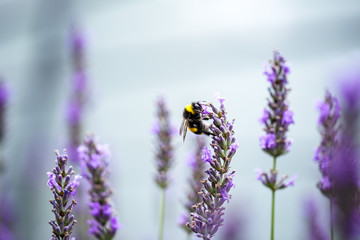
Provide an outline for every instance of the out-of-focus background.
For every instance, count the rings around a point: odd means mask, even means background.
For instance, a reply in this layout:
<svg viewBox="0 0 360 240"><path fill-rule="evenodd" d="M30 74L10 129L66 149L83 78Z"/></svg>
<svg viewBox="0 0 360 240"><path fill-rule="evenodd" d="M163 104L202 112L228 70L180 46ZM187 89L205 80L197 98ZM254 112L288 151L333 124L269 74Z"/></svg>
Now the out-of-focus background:
<svg viewBox="0 0 360 240"><path fill-rule="evenodd" d="M314 149L319 143L319 135L316 130L317 114L315 107L316 101L322 98L326 87L338 93L334 78L337 68L352 61L360 51L360 5L357 0L341 1L326 0L314 1L278 1L204 0L96 1L0 0L0 73L11 88L11 97L8 105L6 135L4 150L5 170L1 177L2 193L7 195L15 207L16 216L15 239L49 239L52 232L48 222L53 216L49 202L52 195L47 185L47 173L54 165L54 149L64 149L67 143L66 106L71 90L72 66L69 42L70 26L77 25L86 36L86 70L89 76L90 100L84 119L84 130L96 132L102 142L109 144L112 151L111 168L111 183L114 190L114 203L119 220L123 225L115 239L132 239L149 240L157 238L158 203L159 191L152 179L155 173L154 156L155 142L150 130L155 119L155 101L160 94L165 97L175 128L181 124L183 107L190 102L199 100L216 101L213 93L218 92L225 97L229 116L235 118L236 137L240 146L232 164L237 173L234 179L236 186L232 191L233 198L227 206L225 224L236 221L229 216L237 216L242 218L239 239L253 240L268 239L270 230L270 193L256 178L253 168L270 169L273 160L260 150L258 138L263 132L258 120L266 103L268 82L263 74L263 64L272 58L272 50L277 49L291 64L289 103L294 113L295 123L288 134L294 141L291 152L277 161L280 174L299 175L294 187L278 192L276 206L276 239L307 239L304 202L310 196L316 200L322 212L323 223L327 222L327 201L315 187L320 175L313 160ZM185 232L177 226L177 221L183 210L182 203L185 199L186 181L189 171L187 156L193 150L194 138L189 134L184 144L181 137L175 137L176 162L172 170L172 183L167 193L165 239L179 240L187 238ZM214 239L222 239L220 230Z"/></svg>

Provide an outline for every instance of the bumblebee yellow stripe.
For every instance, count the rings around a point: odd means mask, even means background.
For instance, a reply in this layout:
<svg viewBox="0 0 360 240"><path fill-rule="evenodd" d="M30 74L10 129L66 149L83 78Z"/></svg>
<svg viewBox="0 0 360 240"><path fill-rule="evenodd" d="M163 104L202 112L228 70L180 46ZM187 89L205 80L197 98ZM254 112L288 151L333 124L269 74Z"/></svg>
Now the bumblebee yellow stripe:
<svg viewBox="0 0 360 240"><path fill-rule="evenodd" d="M199 130L195 127L193 128L188 128L191 132L195 133Z"/></svg>
<svg viewBox="0 0 360 240"><path fill-rule="evenodd" d="M194 114L195 114L193 108L191 104L187 104L189 105L186 105L185 110L186 108L186 111L191 113Z"/></svg>

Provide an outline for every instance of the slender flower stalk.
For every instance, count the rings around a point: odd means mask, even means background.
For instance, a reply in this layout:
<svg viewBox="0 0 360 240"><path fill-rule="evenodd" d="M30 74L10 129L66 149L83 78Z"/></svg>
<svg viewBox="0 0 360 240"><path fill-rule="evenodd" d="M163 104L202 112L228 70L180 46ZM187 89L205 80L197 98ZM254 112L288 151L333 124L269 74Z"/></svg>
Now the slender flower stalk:
<svg viewBox="0 0 360 240"><path fill-rule="evenodd" d="M205 172L205 165L202 159L202 151L205 146L205 141L203 137L196 137L195 153L191 154L189 160L189 166L191 170L191 178L188 179L188 183L191 189L187 193L187 200L185 204L186 213L182 215L179 221L179 225L190 235L193 231L185 224L190 221L190 214L193 210L192 206L201 201L201 199L198 193L201 189L202 185L201 180L206 177Z"/></svg>
<svg viewBox="0 0 360 240"><path fill-rule="evenodd" d="M94 236L100 240L108 240L113 239L117 231L122 226L118 222L117 218L115 217L110 198L112 191L109 186L108 179L109 172L108 165L108 159L110 156L110 152L108 146L99 144L96 142L93 136L89 135L84 141L83 145L79 146L78 150L79 158L80 159L83 172L83 176L87 179L91 187L88 193L90 197L89 208L93 219L87 221L90 226L89 234Z"/></svg>
<svg viewBox="0 0 360 240"><path fill-rule="evenodd" d="M218 97L220 104L220 109L217 108L212 104L203 105L203 109L202 116L211 119L212 123L209 127L213 135L211 136L212 140L210 145L212 150L207 147L204 148L202 158L203 162L208 164L209 168L206 172L207 178L202 180L202 188L199 193L201 200L193 206L193 211L191 214L191 221L187 224L196 235L198 238L202 238L204 240L210 240L222 225L224 220L223 217L225 208L223 204L230 201L231 196L229 193L234 186L233 179L235 172L230 166L231 161L234 156L239 145L235 141L233 126L234 120L228 122L226 108L223 103L225 99L220 97ZM211 110L209 112L207 106L209 106Z"/></svg>
<svg viewBox="0 0 360 240"><path fill-rule="evenodd" d="M78 175L73 176L75 173L72 166L67 168L68 158L67 154L60 155L58 151L54 151L57 157L55 161L56 165L51 172L47 172L49 179L47 184L53 193L54 197L50 202L53 207L52 211L55 216L55 220L48 221L52 228L52 236L51 240L70 240L73 227L77 222L74 218L74 215L71 215L73 208L77 203L74 197L76 193L76 190L79 185L79 179L82 177ZM76 238L71 238L73 240Z"/></svg>
<svg viewBox="0 0 360 240"><path fill-rule="evenodd" d="M330 183L332 183L331 191L336 206L336 218L335 223L340 232L341 239L348 240L359 239L360 233L360 229L359 224L360 220L359 211L360 204L359 175L358 171L360 158L359 153L359 126L358 126L360 118L360 72L357 70L349 79L345 78L346 81L340 86L343 101L342 108L342 126L337 147L334 155L333 162L329 167Z"/></svg>
<svg viewBox="0 0 360 240"><path fill-rule="evenodd" d="M82 127L83 129L84 110L87 101L88 79L85 69L85 44L86 46L85 38L83 34L79 29L73 28L70 34L70 44L72 59L72 67L73 75L71 81L71 93L67 108L67 122L69 129L69 143L68 147L70 159L75 162L78 162L78 157L76 151L77 148L81 143L83 132Z"/></svg>
<svg viewBox="0 0 360 240"><path fill-rule="evenodd" d="M153 127L153 132L156 136L156 155L155 159L156 163L157 173L155 177L155 181L160 189L160 196L159 219L159 226L158 239L161 240L163 239L164 230L165 208L166 199L165 198L165 190L168 188L170 180L169 179L168 172L173 164L174 158L173 153L172 138L174 134L174 128L171 126L170 121L169 113L166 107L165 102L163 98L159 98L157 102L156 124Z"/></svg>
<svg viewBox="0 0 360 240"><path fill-rule="evenodd" d="M332 240L334 239L333 218L333 213L332 211L333 207L333 203L332 188L334 179L332 177L329 173L329 170L332 164L333 164L335 152L338 146L340 126L339 120L340 118L340 107L339 102L337 98L331 95L327 90L324 101L318 104L318 108L320 115L318 122L319 126L319 130L321 137L321 141L320 145L316 150L314 159L319 165L319 169L322 175L322 179L318 182L317 186L324 196L329 199L330 208L330 235Z"/></svg>
<svg viewBox="0 0 360 240"><path fill-rule="evenodd" d="M288 82L287 77L290 71L285 59L281 56L279 52L275 51L274 52L273 60L266 67L264 73L267 77L268 82L272 85L268 89L270 96L267 100L268 102L267 107L263 111L263 115L260 119L260 122L264 124L264 130L266 134L260 137L260 145L263 150L264 151L273 157L273 167L271 168L269 173L256 169L258 173L257 177L264 185L270 189L272 193L271 216L271 240L274 240L275 210L275 192L280 189L283 189L294 184L295 175L289 182L284 181L288 178L287 174L278 181L277 178L278 172L276 169L276 161L278 157L286 153L290 150L291 142L286 136L289 125L294 123L293 117L293 113L289 108L286 100L288 93L290 90L287 86Z"/></svg>

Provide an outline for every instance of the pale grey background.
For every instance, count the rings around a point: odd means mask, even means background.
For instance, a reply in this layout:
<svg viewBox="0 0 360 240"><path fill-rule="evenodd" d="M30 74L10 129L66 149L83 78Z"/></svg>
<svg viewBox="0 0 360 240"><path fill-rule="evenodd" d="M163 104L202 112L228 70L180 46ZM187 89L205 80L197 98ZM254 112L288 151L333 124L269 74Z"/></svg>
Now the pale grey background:
<svg viewBox="0 0 360 240"><path fill-rule="evenodd" d="M272 57L272 50L278 49L291 64L290 86L292 90L289 97L296 124L290 128L289 137L294 139L293 150L277 161L280 174L299 174L295 187L277 193L276 234L278 240L306 239L303 202L310 196L314 197L326 212L328 204L315 187L319 175L316 164L312 161L314 149L320 140L316 130L317 115L314 103L323 96L325 87L334 88L332 73L340 65L350 61L360 52L360 1L285 1L196 0L102 1L0 0L0 74L6 78L12 89L11 105L9 109L8 134L5 152L8 166L6 177L9 181L6 194L15 199L18 212L17 227L18 239L49 239L50 227L47 223L52 217L49 201L51 194L46 184L46 173L54 164L53 150L64 148L66 141L65 108L71 74L70 61L67 44L70 24L76 22L86 30L88 41L87 59L92 98L86 117L86 129L94 131L103 142L109 143L112 150L112 185L115 191L114 200L120 221L125 227L118 232L116 239L157 239L158 190L152 180L154 172L154 141L150 133L155 111L154 103L158 95L165 94L174 125L179 127L183 107L191 101L200 100L216 101L213 93L218 92L225 97L229 116L236 118L235 132L240 146L232 164L237 171L233 198L227 208L226 214L237 213L245 219L242 239L253 240L268 239L270 227L270 192L255 180L254 168L268 169L272 166L271 158L260 150L258 140L262 128L258 121L265 103L267 83L263 74L263 64ZM185 162L192 145L191 137L183 144L179 136L174 142L177 148L172 183L167 195L165 239L185 239L185 233L175 225L183 209L181 203L184 198L185 180L189 170ZM323 223L327 222L325 212Z"/></svg>

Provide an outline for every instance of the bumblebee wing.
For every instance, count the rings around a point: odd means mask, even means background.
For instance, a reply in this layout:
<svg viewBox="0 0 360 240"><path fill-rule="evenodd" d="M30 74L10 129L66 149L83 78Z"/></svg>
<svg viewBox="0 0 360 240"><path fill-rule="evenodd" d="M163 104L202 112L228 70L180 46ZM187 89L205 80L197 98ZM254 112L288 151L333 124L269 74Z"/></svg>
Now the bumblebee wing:
<svg viewBox="0 0 360 240"><path fill-rule="evenodd" d="M186 136L188 125L188 121L184 119L183 119L182 123L180 127L180 132L179 130L180 135L183 135L183 141L184 141Z"/></svg>
<svg viewBox="0 0 360 240"><path fill-rule="evenodd" d="M179 135L182 135L183 130L185 122L185 119L183 119L181 124L180 127L179 131Z"/></svg>

